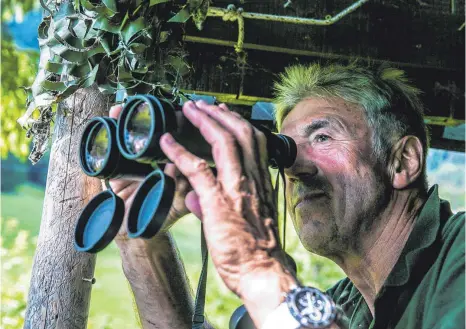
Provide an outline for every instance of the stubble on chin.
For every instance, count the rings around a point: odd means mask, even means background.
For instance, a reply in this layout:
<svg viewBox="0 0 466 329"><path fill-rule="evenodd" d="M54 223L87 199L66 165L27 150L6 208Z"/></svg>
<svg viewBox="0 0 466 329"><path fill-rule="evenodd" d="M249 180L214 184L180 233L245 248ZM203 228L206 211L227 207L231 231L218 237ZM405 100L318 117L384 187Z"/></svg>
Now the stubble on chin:
<svg viewBox="0 0 466 329"><path fill-rule="evenodd" d="M305 249L315 254L326 257L334 254L336 250L341 249L341 243L335 219L332 214L328 214L320 212L317 217L317 214L308 209L307 211L300 214L296 213L294 214L295 218L294 223L298 233L301 242ZM329 210L332 205L328 204L322 206Z"/></svg>

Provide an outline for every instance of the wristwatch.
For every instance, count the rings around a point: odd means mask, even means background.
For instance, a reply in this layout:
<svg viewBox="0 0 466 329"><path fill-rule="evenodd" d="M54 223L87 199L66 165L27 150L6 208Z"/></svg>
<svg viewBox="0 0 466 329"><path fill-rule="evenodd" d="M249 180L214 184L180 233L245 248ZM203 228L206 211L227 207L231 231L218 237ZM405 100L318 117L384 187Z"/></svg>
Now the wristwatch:
<svg viewBox="0 0 466 329"><path fill-rule="evenodd" d="M332 323L337 322L342 315L341 311L336 306L333 300L327 295L318 289L311 287L305 287L297 286L287 293L285 301L267 317L261 329L299 329L303 328L316 329L321 329L328 328Z"/></svg>

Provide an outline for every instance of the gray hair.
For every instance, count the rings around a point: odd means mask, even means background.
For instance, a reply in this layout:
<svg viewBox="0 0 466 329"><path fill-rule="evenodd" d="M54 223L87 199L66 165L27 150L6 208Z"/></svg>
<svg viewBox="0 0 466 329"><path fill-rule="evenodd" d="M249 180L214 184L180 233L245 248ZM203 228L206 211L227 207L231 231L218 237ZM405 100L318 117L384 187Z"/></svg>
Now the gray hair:
<svg viewBox="0 0 466 329"><path fill-rule="evenodd" d="M429 136L423 117L423 107L419 98L420 90L412 86L402 70L384 65L376 69L359 66L354 63L346 66L337 64L326 66L314 64L308 66L298 65L287 68L274 85L275 95L275 118L279 130L286 115L300 102L306 98L339 98L348 103L356 105L363 108L369 127L373 130L372 141L373 154L381 164L387 164L393 146L402 136L413 135L419 138L423 147L424 163L423 185L427 189L427 183L425 175L425 161L429 144Z"/></svg>

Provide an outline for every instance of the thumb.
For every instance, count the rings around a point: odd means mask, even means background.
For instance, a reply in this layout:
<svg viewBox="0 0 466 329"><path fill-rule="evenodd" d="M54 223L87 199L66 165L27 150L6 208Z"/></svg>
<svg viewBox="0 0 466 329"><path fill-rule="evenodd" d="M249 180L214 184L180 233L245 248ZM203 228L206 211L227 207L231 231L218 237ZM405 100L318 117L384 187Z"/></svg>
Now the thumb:
<svg viewBox="0 0 466 329"><path fill-rule="evenodd" d="M187 193L185 200L185 204L188 210L201 220L202 218L202 211L199 203L199 199L195 191L191 191Z"/></svg>

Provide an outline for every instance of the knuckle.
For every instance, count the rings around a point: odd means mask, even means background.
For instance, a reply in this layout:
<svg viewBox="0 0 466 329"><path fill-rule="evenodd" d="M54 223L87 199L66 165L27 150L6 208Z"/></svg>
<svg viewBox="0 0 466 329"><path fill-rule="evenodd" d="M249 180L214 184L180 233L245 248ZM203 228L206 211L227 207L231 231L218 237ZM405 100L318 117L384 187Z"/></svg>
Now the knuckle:
<svg viewBox="0 0 466 329"><path fill-rule="evenodd" d="M253 136L253 131L252 126L247 123L242 123L238 125L238 129L240 136L243 136L244 138L251 139Z"/></svg>
<svg viewBox="0 0 466 329"><path fill-rule="evenodd" d="M203 172L207 171L209 168L209 166L206 160L199 158L198 158L194 161L193 166L193 171L194 173Z"/></svg>

